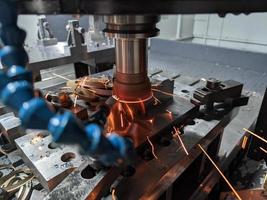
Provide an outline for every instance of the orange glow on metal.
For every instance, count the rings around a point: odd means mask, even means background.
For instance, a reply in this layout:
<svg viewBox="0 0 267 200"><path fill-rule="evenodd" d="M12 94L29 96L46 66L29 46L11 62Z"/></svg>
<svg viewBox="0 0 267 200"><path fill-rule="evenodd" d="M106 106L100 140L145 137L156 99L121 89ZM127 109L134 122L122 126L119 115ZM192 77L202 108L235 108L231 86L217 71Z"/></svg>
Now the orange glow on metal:
<svg viewBox="0 0 267 200"><path fill-rule="evenodd" d="M132 121L134 119L134 115L133 111L128 104L125 104L125 106L127 110L130 115Z"/></svg>
<svg viewBox="0 0 267 200"><path fill-rule="evenodd" d="M146 112L144 101L140 103L141 109L143 114L147 113Z"/></svg>
<svg viewBox="0 0 267 200"><path fill-rule="evenodd" d="M119 99L116 95L111 96L117 101L121 103L132 104L137 104L145 102L151 99L152 97L152 95L144 99L129 101Z"/></svg>
<svg viewBox="0 0 267 200"><path fill-rule="evenodd" d="M264 142L267 143L267 140L260 136L245 128L243 128L243 130L258 138L259 139Z"/></svg>
<svg viewBox="0 0 267 200"><path fill-rule="evenodd" d="M237 192L225 176L219 168L211 158L208 154L199 143L198 145L199 147L206 156L210 161L219 173L223 178L228 185L231 189L237 198L238 200L242 200L238 193Z"/></svg>
<svg viewBox="0 0 267 200"><path fill-rule="evenodd" d="M109 116L108 120L109 124L108 122L109 126L109 132L115 131L114 130L115 127L114 116L112 112Z"/></svg>
<svg viewBox="0 0 267 200"><path fill-rule="evenodd" d="M175 127L173 127L174 131L174 134L173 135L177 137L183 149L188 156L189 154L180 136L181 133L179 129Z"/></svg>
<svg viewBox="0 0 267 200"><path fill-rule="evenodd" d="M152 154L154 157L155 158L158 160L158 158L155 153L155 149L153 144L147 135L147 139L151 147L151 150Z"/></svg>
<svg viewBox="0 0 267 200"><path fill-rule="evenodd" d="M242 149L245 149L247 144L248 138L247 136L244 136L242 143L242 147L241 145Z"/></svg>
<svg viewBox="0 0 267 200"><path fill-rule="evenodd" d="M76 108L77 102L78 95L75 95L74 104L74 108L75 106Z"/></svg>
<svg viewBox="0 0 267 200"><path fill-rule="evenodd" d="M123 117L121 112L120 115L121 126L123 129L124 126Z"/></svg>

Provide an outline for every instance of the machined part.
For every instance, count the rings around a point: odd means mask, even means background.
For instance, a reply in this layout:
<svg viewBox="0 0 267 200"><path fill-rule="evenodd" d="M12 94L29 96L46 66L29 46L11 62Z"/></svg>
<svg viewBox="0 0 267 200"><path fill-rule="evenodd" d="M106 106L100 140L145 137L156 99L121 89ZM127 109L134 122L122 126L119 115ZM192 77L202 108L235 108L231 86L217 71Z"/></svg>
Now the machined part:
<svg viewBox="0 0 267 200"><path fill-rule="evenodd" d="M0 103L0 115L2 115L8 112L8 108L4 105Z"/></svg>
<svg viewBox="0 0 267 200"><path fill-rule="evenodd" d="M73 55L80 55L84 56L87 51L87 47L85 43L83 33L84 35L85 29L80 26L78 20L69 20L66 29L68 32L67 38L67 42L68 46L67 47L66 45L64 50L67 52L70 51L70 54Z"/></svg>
<svg viewBox="0 0 267 200"><path fill-rule="evenodd" d="M12 147L10 148L14 148L15 147L15 143L14 140L24 135L25 135L25 131L23 130L21 126L21 122L19 118L15 117L13 113L9 113L2 115L0 118L0 128L5 139L10 143Z"/></svg>
<svg viewBox="0 0 267 200"><path fill-rule="evenodd" d="M115 95L120 99L130 101L146 99L151 95L151 85L147 76L147 67L148 63L147 52L148 54L147 47L147 39L116 39L116 77L114 82L114 86L113 93Z"/></svg>
<svg viewBox="0 0 267 200"><path fill-rule="evenodd" d="M47 132L41 131L34 131L20 138L15 141L18 148L21 152L22 157L25 163L27 163L33 170L38 179L44 188L51 190L55 187L69 174L83 162L85 158L81 157L79 153L78 147L69 145L68 146L60 145L53 145L53 141L51 136Z"/></svg>
<svg viewBox="0 0 267 200"><path fill-rule="evenodd" d="M116 61L116 77L114 82L113 95L117 96L117 98L124 101L128 101L145 100L151 97L151 85L147 76L148 58L148 43L146 38L156 36L159 31L156 27L157 21L159 23L160 17L156 15L114 15L105 17L106 28L104 31L108 37L115 37Z"/></svg>
<svg viewBox="0 0 267 200"><path fill-rule="evenodd" d="M194 104L199 105L204 105L204 109L201 110L201 117L205 118L206 120L210 120L214 118L219 118L223 116L228 112L234 107L242 106L247 105L249 97L243 96L242 93L243 84L239 82L233 80L229 80L221 82L215 79L208 79L206 83L206 87L202 87L197 89L193 94L193 98L191 100Z"/></svg>
<svg viewBox="0 0 267 200"><path fill-rule="evenodd" d="M144 38L153 37L158 35L159 31L160 30L156 28L156 23L158 23L160 19L160 17L156 15L113 15L109 16L104 16L104 21L107 25L105 30L104 31L108 37L121 38L139 38L137 39Z"/></svg>
<svg viewBox="0 0 267 200"><path fill-rule="evenodd" d="M37 36L38 34L38 40L37 40L39 45L47 46L52 45L56 45L58 41L57 38L54 37L51 30L50 29L49 24L45 16L40 16L38 19L38 31Z"/></svg>
<svg viewBox="0 0 267 200"><path fill-rule="evenodd" d="M67 176L65 180L60 183L53 191L46 196L45 200L52 200L61 198L64 199L70 199L74 200L87 199L90 193L94 198L99 199L102 197L100 191L103 190L108 190L106 189L108 188L99 186L99 184L104 183L102 182L108 183L114 179L118 174L113 173L107 173L107 170L103 170L99 171L93 168L93 163L89 161L83 163L80 167Z"/></svg>
<svg viewBox="0 0 267 200"><path fill-rule="evenodd" d="M107 195L111 188L115 189L117 198L128 199L148 198L157 199L177 180L185 176L194 182L200 175L204 175L208 173L210 169L209 162L202 158L201 152L194 148L194 145L200 143L204 147L209 149L209 151L214 153L218 151L218 146L222 133L224 127L230 122L232 117L237 113L237 109L230 113L222 120L214 120L210 122L199 119L195 120L195 125L185 125L183 134L181 137L187 149L191 152L189 156L186 155L181 145L176 138L168 137L168 135L172 135L170 124L178 127L182 119L188 119L189 116L193 116L193 111L186 111L182 114L182 109L186 101L182 98L177 101L173 102L171 106L166 108L173 113L173 122L168 121L168 126L162 129L159 128L163 121L155 121L157 131L154 136L150 136L155 148L155 153L158 157L158 159L151 157L144 158L142 152L146 150L151 153L151 148L147 143L142 151L140 149L140 155L134 165L135 172L128 177L120 175L115 167L107 171L102 170L87 180L81 177L81 172L86 165L74 171L59 185L50 193L46 199L65 198L77 199L82 198L98 199ZM193 187L189 189L186 185L181 185L179 192L172 193L175 197L183 191L185 196L192 194ZM178 109L180 113L175 113ZM92 163L87 163L92 167ZM177 91L183 88L181 86ZM166 115L171 114L166 112ZM161 111L154 111L159 113Z"/></svg>
<svg viewBox="0 0 267 200"><path fill-rule="evenodd" d="M132 74L142 74L146 75L147 68L148 62L147 54L148 54L147 44L147 40L145 39L118 39L114 42L116 42L116 66L117 72L121 73Z"/></svg>
<svg viewBox="0 0 267 200"><path fill-rule="evenodd" d="M211 90L220 90L221 89L220 85L221 87L221 81L218 80L213 78L209 78L206 82L206 87Z"/></svg>
<svg viewBox="0 0 267 200"><path fill-rule="evenodd" d="M1 179L0 183L0 187L3 188L8 192L14 192L18 190L23 186L29 182L34 178L34 174L30 171L32 170L21 169L19 169L12 172L6 176Z"/></svg>

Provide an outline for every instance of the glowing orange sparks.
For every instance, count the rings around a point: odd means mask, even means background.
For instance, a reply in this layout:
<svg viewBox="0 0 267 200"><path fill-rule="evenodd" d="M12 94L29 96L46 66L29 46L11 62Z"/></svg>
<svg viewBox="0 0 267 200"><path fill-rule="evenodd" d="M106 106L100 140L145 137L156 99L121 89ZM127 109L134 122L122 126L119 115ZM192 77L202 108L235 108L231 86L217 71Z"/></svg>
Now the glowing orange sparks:
<svg viewBox="0 0 267 200"><path fill-rule="evenodd" d="M173 113L171 111L167 110L165 111L171 115Z"/></svg>
<svg viewBox="0 0 267 200"><path fill-rule="evenodd" d="M80 82L77 86L75 90L76 92L76 89L81 88L83 88L95 94L97 92L94 90L90 89L90 87L88 88L89 87L85 85L85 83L88 77L84 77L83 79L84 80Z"/></svg>
<svg viewBox="0 0 267 200"><path fill-rule="evenodd" d="M74 106L75 108L77 104L78 95L76 93L77 89L83 87L85 83L85 82L87 79L87 77L86 77L82 80L84 81L82 81L78 84L74 90L75 95Z"/></svg>
<svg viewBox="0 0 267 200"><path fill-rule="evenodd" d="M46 96L45 94L45 98L46 100L48 96L50 93L51 92L47 92Z"/></svg>
<svg viewBox="0 0 267 200"><path fill-rule="evenodd" d="M245 128L243 128L243 130L258 138L259 139L264 142L267 143L267 140L260 136Z"/></svg>
<svg viewBox="0 0 267 200"><path fill-rule="evenodd" d="M202 147L199 143L198 145L199 147L210 161L219 173L223 178L228 185L231 189L237 198L238 200L242 200L238 193L237 192L228 180L224 175L217 165L215 163L208 154Z"/></svg>
<svg viewBox="0 0 267 200"><path fill-rule="evenodd" d="M150 140L148 136L147 135L147 139L149 143L151 146L152 155L158 160L159 159L156 155L155 153L155 149L153 144Z"/></svg>
<svg viewBox="0 0 267 200"><path fill-rule="evenodd" d="M76 107L77 103L78 95L75 95L74 103L74 107Z"/></svg>
<svg viewBox="0 0 267 200"><path fill-rule="evenodd" d="M52 73L52 75L60 78L65 80L70 81L72 79L69 79L61 75L54 73Z"/></svg>
<svg viewBox="0 0 267 200"><path fill-rule="evenodd" d="M181 132L175 127L173 127L174 131L174 136L178 136L177 137L183 149L188 156L189 154L180 136Z"/></svg>
<svg viewBox="0 0 267 200"><path fill-rule="evenodd" d="M132 110L129 106L128 104L125 104L126 107L129 114L130 114L131 120L135 119L134 118L134 114Z"/></svg>
<svg viewBox="0 0 267 200"><path fill-rule="evenodd" d="M122 113L120 113L120 117L121 125L122 129L124 126L123 117Z"/></svg>
<svg viewBox="0 0 267 200"><path fill-rule="evenodd" d="M142 102L140 103L141 107L143 113L146 113L145 105L144 102Z"/></svg>
<svg viewBox="0 0 267 200"><path fill-rule="evenodd" d="M130 104L136 104L145 102L151 99L152 97L152 95L144 99L138 100L128 101L119 99L116 95L111 96L117 101L121 103Z"/></svg>
<svg viewBox="0 0 267 200"><path fill-rule="evenodd" d="M245 149L247 144L248 138L247 136L244 136L241 147L243 148L241 149Z"/></svg>
<svg viewBox="0 0 267 200"><path fill-rule="evenodd" d="M116 190L115 192L115 188L113 188L112 191L112 200L117 200L117 198L115 194Z"/></svg>
<svg viewBox="0 0 267 200"><path fill-rule="evenodd" d="M157 104L161 103L161 101L153 95L152 96L154 99L154 101L153 105L159 105Z"/></svg>
<svg viewBox="0 0 267 200"><path fill-rule="evenodd" d="M267 150L261 147L259 147L263 152L267 154Z"/></svg>
<svg viewBox="0 0 267 200"><path fill-rule="evenodd" d="M115 127L115 122L114 115L111 111L109 118L109 122L110 128L109 127L111 133L112 130L113 132Z"/></svg>
<svg viewBox="0 0 267 200"><path fill-rule="evenodd" d="M160 92L160 93L170 96L176 96L174 94L170 93L157 89L152 89L152 91Z"/></svg>

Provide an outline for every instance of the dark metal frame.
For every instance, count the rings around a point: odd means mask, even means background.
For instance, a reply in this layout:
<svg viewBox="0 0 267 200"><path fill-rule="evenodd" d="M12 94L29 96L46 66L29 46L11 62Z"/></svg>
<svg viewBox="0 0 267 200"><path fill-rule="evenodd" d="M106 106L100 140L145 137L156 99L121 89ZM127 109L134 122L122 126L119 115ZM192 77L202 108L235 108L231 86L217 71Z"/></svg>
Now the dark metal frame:
<svg viewBox="0 0 267 200"><path fill-rule="evenodd" d="M265 139L267 139L267 87L264 95L261 107L255 126L254 132L261 137ZM267 149L267 144L257 138L256 138L252 136L250 142L250 144L248 152L248 156L251 158L256 160L267 159L266 153L262 151L259 147L261 147L265 149Z"/></svg>
<svg viewBox="0 0 267 200"><path fill-rule="evenodd" d="M242 13L259 12L263 12L267 11L267 1L263 0L145 0L147 1L139 0L65 0L41 0L37 1L27 0L16 0L18 4L19 12L26 14L74 14L74 13L81 14L102 14L106 15L115 14L185 14L208 13L218 13L222 16L227 13L233 13L237 14Z"/></svg>

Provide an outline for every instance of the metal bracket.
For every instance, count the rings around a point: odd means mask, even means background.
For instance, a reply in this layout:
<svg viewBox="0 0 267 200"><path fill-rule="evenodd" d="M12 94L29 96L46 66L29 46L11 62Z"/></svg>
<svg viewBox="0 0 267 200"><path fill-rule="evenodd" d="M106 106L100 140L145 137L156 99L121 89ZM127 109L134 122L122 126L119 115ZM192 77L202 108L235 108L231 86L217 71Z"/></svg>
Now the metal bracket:
<svg viewBox="0 0 267 200"><path fill-rule="evenodd" d="M196 89L191 100L192 103L199 106L204 105L204 109L200 110L203 118L207 120L215 119L219 119L231 110L232 108L240 106L247 105L248 101L248 97L242 95L242 91L243 85L237 81L229 80L222 82L213 78L211 78L206 81L206 86Z"/></svg>
<svg viewBox="0 0 267 200"><path fill-rule="evenodd" d="M80 26L78 20L69 20L67 25L66 28L68 32L67 41L68 46L66 46L70 49L70 53L73 54L77 53L86 52L87 51L87 47L85 43L85 41L83 35L85 33L85 29Z"/></svg>
<svg viewBox="0 0 267 200"><path fill-rule="evenodd" d="M65 47L65 51L69 50L71 55L80 56L84 55L87 51L87 45L85 44L85 40L83 34L85 33L85 29L80 26L78 20L69 20L67 25L66 28L68 32L67 41L68 46ZM77 62L79 63L74 63L74 66L76 78L82 77L88 75L89 75L88 65L81 62Z"/></svg>
<svg viewBox="0 0 267 200"><path fill-rule="evenodd" d="M38 44L40 45L47 46L52 45L56 45L58 41L56 40L58 39L54 37L50 29L49 24L45 16L40 16L38 19Z"/></svg>

